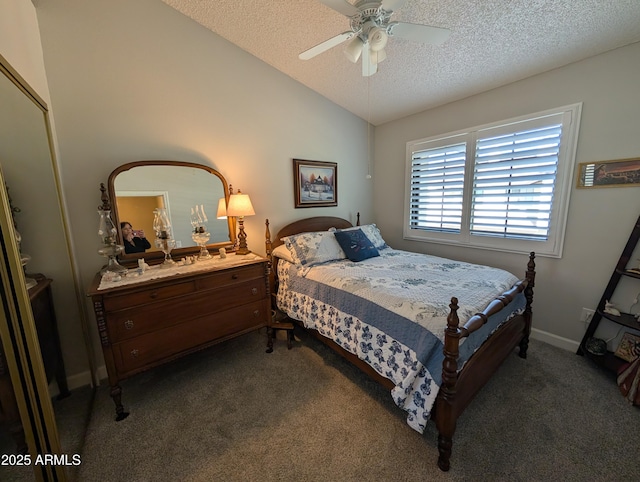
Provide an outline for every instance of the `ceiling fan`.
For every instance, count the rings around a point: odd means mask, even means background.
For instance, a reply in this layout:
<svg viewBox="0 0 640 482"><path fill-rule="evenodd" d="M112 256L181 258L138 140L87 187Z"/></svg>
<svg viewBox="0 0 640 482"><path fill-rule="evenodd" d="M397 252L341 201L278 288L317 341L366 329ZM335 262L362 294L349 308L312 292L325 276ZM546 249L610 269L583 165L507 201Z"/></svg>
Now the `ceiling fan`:
<svg viewBox="0 0 640 482"><path fill-rule="evenodd" d="M346 0L318 0L322 3L349 18L351 29L333 37L299 54L299 59L308 60L350 39L352 41L346 46L345 55L355 64L362 55L362 76L371 76L377 72L377 65L386 58L385 47L389 37L397 37L432 44L442 44L450 35L449 29L418 24L390 21L393 12L399 9L408 0L385 0L379 1L357 0L353 5Z"/></svg>

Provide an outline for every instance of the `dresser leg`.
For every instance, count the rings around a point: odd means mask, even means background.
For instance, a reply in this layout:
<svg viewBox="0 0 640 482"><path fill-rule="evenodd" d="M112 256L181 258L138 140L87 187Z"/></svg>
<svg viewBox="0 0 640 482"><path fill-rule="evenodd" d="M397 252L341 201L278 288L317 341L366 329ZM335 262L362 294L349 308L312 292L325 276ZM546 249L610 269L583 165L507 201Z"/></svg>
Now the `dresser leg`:
<svg viewBox="0 0 640 482"><path fill-rule="evenodd" d="M128 417L129 413L124 411L124 408L121 402L121 396L122 390L119 385L111 386L111 396L116 406L116 421L120 421Z"/></svg>
<svg viewBox="0 0 640 482"><path fill-rule="evenodd" d="M268 336L267 344L267 348L266 353L272 353L273 351L273 345L274 329L270 327L267 327L267 338Z"/></svg>

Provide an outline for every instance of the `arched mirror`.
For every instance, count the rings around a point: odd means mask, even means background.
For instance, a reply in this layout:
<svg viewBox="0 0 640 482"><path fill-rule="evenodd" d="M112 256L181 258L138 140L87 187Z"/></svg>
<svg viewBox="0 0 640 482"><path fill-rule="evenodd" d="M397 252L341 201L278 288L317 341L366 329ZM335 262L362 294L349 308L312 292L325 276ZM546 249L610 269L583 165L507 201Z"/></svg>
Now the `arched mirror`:
<svg viewBox="0 0 640 482"><path fill-rule="evenodd" d="M155 243L155 234L153 226L155 208L165 208L176 245L171 254L175 257L197 254L200 249L194 239L193 215L200 215L210 236L206 246L209 251L232 247L235 243L235 220L231 218L218 218L219 199L224 198L228 204L230 190L227 181L219 172L210 167L194 163L175 161L147 160L124 164L112 172L108 180L108 191L111 203L112 219L118 228L118 244L125 245L125 251L118 257L124 265L131 264L143 257L146 262L152 263L164 259L164 254ZM143 244L143 252L134 252L135 248L125 242L122 227L122 223L127 223L135 233L136 237L147 238L149 245Z"/></svg>

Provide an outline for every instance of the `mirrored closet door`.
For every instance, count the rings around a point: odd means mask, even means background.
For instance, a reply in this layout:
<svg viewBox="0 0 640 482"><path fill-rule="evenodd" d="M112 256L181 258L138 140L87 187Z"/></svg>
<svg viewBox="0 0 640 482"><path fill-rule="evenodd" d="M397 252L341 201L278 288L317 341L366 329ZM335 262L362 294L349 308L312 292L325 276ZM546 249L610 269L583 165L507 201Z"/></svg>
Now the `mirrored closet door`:
<svg viewBox="0 0 640 482"><path fill-rule="evenodd" d="M32 461L39 454L73 454L81 451L79 446L88 416L93 392L93 368L82 296L71 254L55 158L52 149L50 124L46 105L4 58L0 56L0 158L1 246L0 272L2 279L0 328L0 454L10 454L16 463L0 467L0 480L66 480L65 467L37 466ZM67 379L87 379L86 389L70 390Z"/></svg>

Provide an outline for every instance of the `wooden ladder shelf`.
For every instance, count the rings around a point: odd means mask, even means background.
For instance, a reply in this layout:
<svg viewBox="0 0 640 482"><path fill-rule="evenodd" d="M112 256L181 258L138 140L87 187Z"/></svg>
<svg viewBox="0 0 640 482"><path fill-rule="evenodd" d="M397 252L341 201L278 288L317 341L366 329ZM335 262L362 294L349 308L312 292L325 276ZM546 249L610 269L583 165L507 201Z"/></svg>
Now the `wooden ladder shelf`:
<svg viewBox="0 0 640 482"><path fill-rule="evenodd" d="M637 263L630 267L631 258L640 240L640 216L639 216L623 251L605 289L578 349L578 354L587 356L612 371L617 372L626 362L608 351L602 355L595 355L587 349L587 345L592 339L600 323L604 319L625 327L640 331L640 323L632 313L621 313L619 317L604 311L606 301L610 300L621 280L625 278L635 278L640 280L640 270Z"/></svg>

